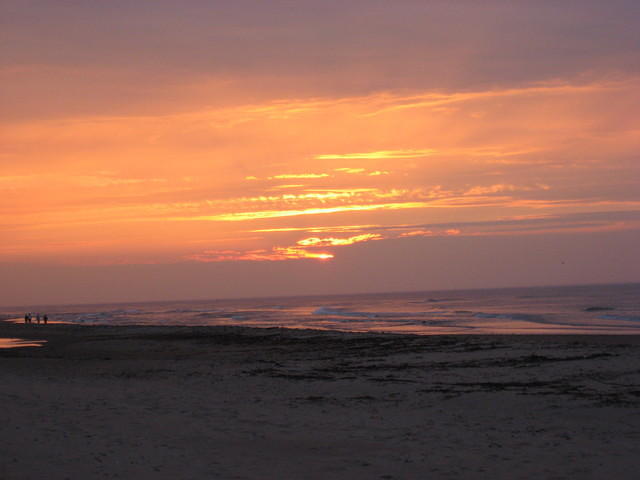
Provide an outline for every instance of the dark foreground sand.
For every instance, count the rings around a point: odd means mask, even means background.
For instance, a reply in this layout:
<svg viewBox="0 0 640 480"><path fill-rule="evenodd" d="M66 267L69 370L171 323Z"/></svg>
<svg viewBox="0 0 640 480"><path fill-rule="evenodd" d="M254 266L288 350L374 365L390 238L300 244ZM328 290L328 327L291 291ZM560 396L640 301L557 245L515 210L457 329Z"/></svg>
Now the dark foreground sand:
<svg viewBox="0 0 640 480"><path fill-rule="evenodd" d="M0 350L0 479L28 479L420 479L636 479L640 471L640 341L639 337L515 336L446 336L422 337L235 328L29 326L0 324L0 336L48 339L46 347Z"/></svg>

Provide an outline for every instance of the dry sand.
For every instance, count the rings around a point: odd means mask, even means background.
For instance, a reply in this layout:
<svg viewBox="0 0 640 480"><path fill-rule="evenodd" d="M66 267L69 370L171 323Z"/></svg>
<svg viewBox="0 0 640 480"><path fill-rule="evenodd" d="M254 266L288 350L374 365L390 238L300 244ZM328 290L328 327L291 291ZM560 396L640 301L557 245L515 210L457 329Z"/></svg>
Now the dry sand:
<svg viewBox="0 0 640 480"><path fill-rule="evenodd" d="M421 479L636 479L640 467L640 337L566 336L440 336L426 337L218 327L88 327L65 325L36 326L0 324L0 337L47 339L45 347L0 350L0 478L4 480L31 479Z"/></svg>

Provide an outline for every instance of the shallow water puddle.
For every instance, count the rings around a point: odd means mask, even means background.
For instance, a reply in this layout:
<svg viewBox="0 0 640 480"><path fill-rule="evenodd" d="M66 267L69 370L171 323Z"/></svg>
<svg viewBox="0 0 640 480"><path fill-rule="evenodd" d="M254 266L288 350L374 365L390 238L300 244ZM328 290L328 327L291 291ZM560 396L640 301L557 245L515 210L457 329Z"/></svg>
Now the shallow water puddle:
<svg viewBox="0 0 640 480"><path fill-rule="evenodd" d="M30 347L38 347L43 345L47 341L43 340L28 340L16 338L0 338L0 349L5 348Z"/></svg>

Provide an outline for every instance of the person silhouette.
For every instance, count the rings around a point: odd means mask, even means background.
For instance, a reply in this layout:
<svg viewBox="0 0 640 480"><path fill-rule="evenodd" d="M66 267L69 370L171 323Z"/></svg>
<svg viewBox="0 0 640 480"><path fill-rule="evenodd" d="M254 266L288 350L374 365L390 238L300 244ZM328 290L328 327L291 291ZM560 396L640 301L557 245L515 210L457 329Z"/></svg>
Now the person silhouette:
<svg viewBox="0 0 640 480"><path fill-rule="evenodd" d="M43 317L43 323L46 325L48 321L48 317L47 314L44 314Z"/></svg>

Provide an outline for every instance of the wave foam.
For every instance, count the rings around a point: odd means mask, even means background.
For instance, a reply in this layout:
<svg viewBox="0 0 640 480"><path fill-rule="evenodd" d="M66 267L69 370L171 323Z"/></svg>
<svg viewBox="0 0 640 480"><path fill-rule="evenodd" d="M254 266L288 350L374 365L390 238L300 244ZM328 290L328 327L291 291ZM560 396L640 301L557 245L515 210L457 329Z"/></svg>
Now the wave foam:
<svg viewBox="0 0 640 480"><path fill-rule="evenodd" d="M361 318L377 318L379 314L368 312L358 312L335 308L327 307L320 307L313 311L313 315L338 316L350 317Z"/></svg>
<svg viewBox="0 0 640 480"><path fill-rule="evenodd" d="M435 310L424 312L374 312L354 311L341 308L331 307L320 307L312 312L315 315L319 315L335 317L361 318L390 320L399 319L422 318L438 318L455 316L453 312L444 310Z"/></svg>

